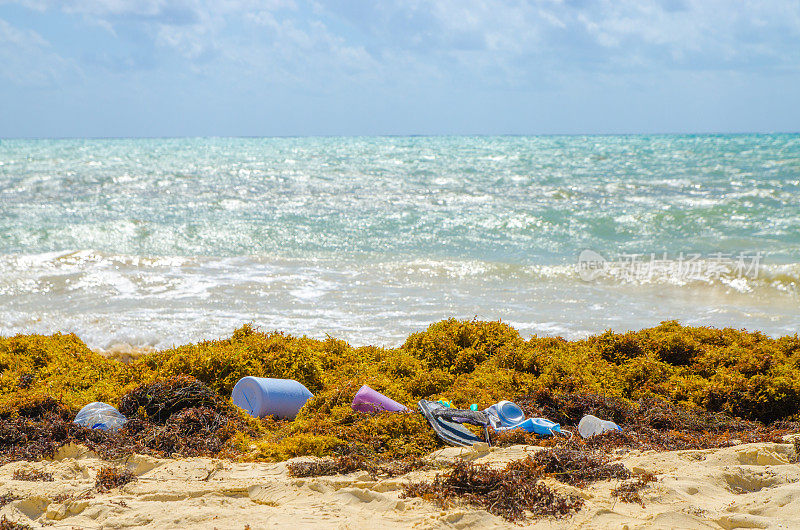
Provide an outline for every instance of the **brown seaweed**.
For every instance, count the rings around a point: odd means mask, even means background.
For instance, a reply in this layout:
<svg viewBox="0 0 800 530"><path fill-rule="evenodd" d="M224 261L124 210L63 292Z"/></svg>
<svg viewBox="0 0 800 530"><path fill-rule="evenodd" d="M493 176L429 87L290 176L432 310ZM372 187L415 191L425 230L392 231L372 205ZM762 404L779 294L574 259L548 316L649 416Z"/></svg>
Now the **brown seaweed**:
<svg viewBox="0 0 800 530"><path fill-rule="evenodd" d="M483 464L476 464L459 460L450 472L443 474L437 474L432 482L423 482L409 483L404 490L403 497L419 497L447 508L457 501L479 507L511 521L525 520L528 512L537 517L548 516L564 516L579 510L584 502L578 497L558 494L539 481L540 475L537 469L525 464L520 465L513 462L500 471Z"/></svg>
<svg viewBox="0 0 800 530"><path fill-rule="evenodd" d="M352 454L330 459L324 459L309 461L292 462L288 464L288 469L291 476L298 477L305 477L339 475L349 474L355 471L366 471L372 478L383 477L390 477L403 475L415 470L430 469L432 465L427 461L419 458L411 457L399 460L377 460L359 455Z"/></svg>
<svg viewBox="0 0 800 530"><path fill-rule="evenodd" d="M113 489L121 487L130 482L136 480L135 476L131 471L113 466L105 466L97 474L95 488L100 492L107 492Z"/></svg>
<svg viewBox="0 0 800 530"><path fill-rule="evenodd" d="M52 473L44 472L36 470L16 470L11 477L15 480L24 481L35 481L52 482L54 479Z"/></svg>
<svg viewBox="0 0 800 530"><path fill-rule="evenodd" d="M613 489L611 495L618 498L623 502L640 504L644 508L644 502L641 496L641 491L649 486L650 483L655 481L656 477L652 473L646 472L630 480L626 481Z"/></svg>
<svg viewBox="0 0 800 530"><path fill-rule="evenodd" d="M32 527L29 525L12 521L7 519L4 514L0 520L0 530L30 530Z"/></svg>

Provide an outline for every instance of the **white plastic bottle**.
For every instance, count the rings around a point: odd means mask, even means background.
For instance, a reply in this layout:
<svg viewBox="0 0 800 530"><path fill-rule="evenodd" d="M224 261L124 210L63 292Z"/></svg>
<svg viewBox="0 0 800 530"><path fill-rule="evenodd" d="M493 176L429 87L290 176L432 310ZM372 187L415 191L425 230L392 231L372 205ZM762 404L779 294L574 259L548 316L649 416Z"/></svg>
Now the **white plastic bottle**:
<svg viewBox="0 0 800 530"><path fill-rule="evenodd" d="M115 408L108 404L100 402L92 402L83 407L76 416L73 422L93 429L116 431L126 423L127 419Z"/></svg>
<svg viewBox="0 0 800 530"><path fill-rule="evenodd" d="M603 420L592 415L585 415L580 421L578 425L578 431L583 438L588 438L595 435L614 430L622 430L618 425L611 421Z"/></svg>

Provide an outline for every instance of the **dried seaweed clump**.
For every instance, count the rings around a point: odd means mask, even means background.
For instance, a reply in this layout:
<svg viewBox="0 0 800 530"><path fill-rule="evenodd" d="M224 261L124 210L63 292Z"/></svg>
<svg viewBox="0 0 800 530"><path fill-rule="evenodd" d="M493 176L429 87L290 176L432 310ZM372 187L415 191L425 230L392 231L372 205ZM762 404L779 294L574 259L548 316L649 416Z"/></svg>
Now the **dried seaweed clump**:
<svg viewBox="0 0 800 530"><path fill-rule="evenodd" d="M126 446L139 445L163 455L180 454L186 456L214 456L224 449L237 432L247 433L251 430L242 412L229 401L219 396L199 380L188 376L175 376L140 386L120 398L120 412L131 418L118 433L118 437Z"/></svg>
<svg viewBox="0 0 800 530"><path fill-rule="evenodd" d="M126 469L122 469L112 466L105 466L97 473L96 480L96 487L99 492L107 492L113 489L121 487L130 482L136 480L135 475L130 471Z"/></svg>
<svg viewBox="0 0 800 530"><path fill-rule="evenodd" d="M590 451L561 446L552 449L542 450L524 459L513 462L508 465L520 468L530 468L530 473L542 476L550 476L561 482L580 487L600 480L617 479L626 479L630 477L630 472L620 463L611 463L605 455Z"/></svg>
<svg viewBox="0 0 800 530"><path fill-rule="evenodd" d="M438 473L433 482L410 483L406 487L402 497L419 497L436 503L442 507L447 507L458 501L481 508L511 521L525 520L529 511L536 517L547 516L565 516L579 510L584 502L580 498L572 496L563 496L555 492L539 481L540 476L536 468L529 465L512 462L502 470L497 470L483 464L476 464L459 460L451 471L443 475Z"/></svg>
<svg viewBox="0 0 800 530"><path fill-rule="evenodd" d="M637 417L637 407L629 401L617 397L587 392L561 393L552 391L548 389L542 389L531 394L516 397L514 402L521 406L527 415L544 417L562 425L576 425L584 415L590 414L625 425L630 420Z"/></svg>
<svg viewBox="0 0 800 530"><path fill-rule="evenodd" d="M19 497L9 493L1 495L0 496L0 508L4 507L5 505L9 504L9 503L19 499Z"/></svg>
<svg viewBox="0 0 800 530"><path fill-rule="evenodd" d="M119 433L119 438L129 440L128 445L137 444L163 455L179 454L185 456L211 456L216 455L225 448L228 441L241 429L246 429L246 425L236 417L231 417L209 407L194 407L181 410L168 417L162 425L135 418L127 423Z"/></svg>
<svg viewBox="0 0 800 530"><path fill-rule="evenodd" d="M13 474L12 478L15 480L24 481L37 481L52 482L54 479L52 473L44 472L36 470L16 470Z"/></svg>
<svg viewBox="0 0 800 530"><path fill-rule="evenodd" d="M645 472L613 489L611 495L618 498L623 502L640 504L644 508L644 503L641 494L642 490L649 486L650 483L655 481L656 477L651 473Z"/></svg>
<svg viewBox="0 0 800 530"><path fill-rule="evenodd" d="M743 420L724 413L714 413L698 408L670 402L663 398L652 396L644 397L635 402L609 395L582 392L578 393L558 393L545 389L526 396L517 397L516 402L530 414L541 415L564 425L575 425L585 414L592 414L615 422L629 428L650 428L663 431L679 429L688 432L709 432L746 431L762 426L759 422Z"/></svg>
<svg viewBox="0 0 800 530"><path fill-rule="evenodd" d="M357 455L348 455L340 457L320 460L299 462L293 462L288 464L289 474L294 477L309 477L320 476L343 475L365 468L365 459Z"/></svg>
<svg viewBox="0 0 800 530"><path fill-rule="evenodd" d="M377 460L353 454L335 458L302 462L293 462L288 465L290 475L296 477L308 477L319 476L342 475L358 471L366 471L372 478L383 477L392 477L406 474L414 470L429 469L430 465L426 460L412 457L402 460Z"/></svg>
<svg viewBox="0 0 800 530"><path fill-rule="evenodd" d="M172 415L188 408L208 407L222 411L229 410L233 406L224 401L207 386L193 377L182 375L155 381L138 387L123 396L120 401L119 411L128 418L138 415L143 419L158 423L162 423L169 419Z"/></svg>
<svg viewBox="0 0 800 530"><path fill-rule="evenodd" d="M12 521L7 519L4 514L0 520L0 530L30 530L32 527L29 525Z"/></svg>

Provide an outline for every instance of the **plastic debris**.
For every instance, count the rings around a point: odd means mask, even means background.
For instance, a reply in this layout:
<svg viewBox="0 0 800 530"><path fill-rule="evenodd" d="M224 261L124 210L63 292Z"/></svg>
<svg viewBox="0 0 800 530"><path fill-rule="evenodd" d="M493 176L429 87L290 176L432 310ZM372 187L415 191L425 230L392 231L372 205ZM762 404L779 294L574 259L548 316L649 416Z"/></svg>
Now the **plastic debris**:
<svg viewBox="0 0 800 530"><path fill-rule="evenodd" d="M551 436L557 433L562 434L560 425L544 418L529 418L524 421L514 426L503 429L502 430L520 429L543 436Z"/></svg>
<svg viewBox="0 0 800 530"><path fill-rule="evenodd" d="M354 397L351 406L353 410L361 412L369 412L386 411L395 412L408 411L408 408L377 391L365 384L359 390Z"/></svg>
<svg viewBox="0 0 800 530"><path fill-rule="evenodd" d="M293 420L303 406L313 395L303 384L295 380L252 377L248 376L241 379L236 383L231 396L233 403L246 411L253 417L261 417L272 416Z"/></svg>
<svg viewBox="0 0 800 530"><path fill-rule="evenodd" d="M583 438L587 438L607 432L617 430L621 431L623 429L612 421L604 420L592 415L585 415L580 421L578 425L578 431Z"/></svg>
<svg viewBox="0 0 800 530"><path fill-rule="evenodd" d="M127 418L123 415L114 407L108 404L101 402L93 402L84 406L77 414L74 423L94 429L99 429L109 431L115 431L122 427L127 421Z"/></svg>
<svg viewBox="0 0 800 530"><path fill-rule="evenodd" d="M525 414L519 406L510 401L501 401L489 407L484 411L495 421L493 425L496 429L499 427L511 427L522 423L525 419Z"/></svg>

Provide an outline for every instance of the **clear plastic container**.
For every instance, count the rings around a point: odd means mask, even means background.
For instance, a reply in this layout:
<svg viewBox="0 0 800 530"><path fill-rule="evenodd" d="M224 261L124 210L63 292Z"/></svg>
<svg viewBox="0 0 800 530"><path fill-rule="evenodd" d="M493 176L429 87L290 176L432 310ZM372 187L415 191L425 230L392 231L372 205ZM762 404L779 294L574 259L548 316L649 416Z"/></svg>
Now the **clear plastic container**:
<svg viewBox="0 0 800 530"><path fill-rule="evenodd" d="M116 431L126 423L127 419L115 408L108 404L100 402L93 402L83 407L76 416L74 423L79 424L94 429L98 429L110 431Z"/></svg>
<svg viewBox="0 0 800 530"><path fill-rule="evenodd" d="M615 430L623 430L616 423L607 420L603 420L592 415L585 415L580 421L578 425L578 431L583 438L588 438L592 436Z"/></svg>

